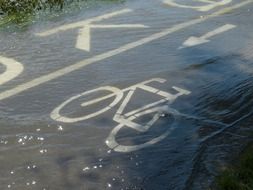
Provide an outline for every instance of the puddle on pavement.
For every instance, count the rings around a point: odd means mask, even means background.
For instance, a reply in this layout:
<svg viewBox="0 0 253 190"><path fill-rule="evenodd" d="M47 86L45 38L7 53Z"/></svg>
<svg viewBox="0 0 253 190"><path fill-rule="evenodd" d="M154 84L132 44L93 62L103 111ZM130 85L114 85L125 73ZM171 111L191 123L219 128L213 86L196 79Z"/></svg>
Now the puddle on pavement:
<svg viewBox="0 0 253 190"><path fill-rule="evenodd" d="M41 190L74 189L94 190L101 189L143 190L172 189L207 189L217 173L231 158L231 153L236 154L251 140L253 135L251 126L252 120L253 93L252 52L252 42L247 42L245 49L232 53L228 51L219 51L219 46L214 44L209 46L218 52L206 52L202 49L198 49L198 54L193 50L183 50L179 53L167 46L155 42L147 48L156 47L144 56L150 61L143 62L139 59L124 60L125 57L113 58L103 64L92 65L82 70L75 75L54 81L24 95L19 95L0 103L0 189L16 189L20 190L31 189ZM175 129L164 139L153 145L133 152L121 153L108 148L105 141L112 130L118 123L112 119L120 104L111 109L106 113L94 119L71 123L64 123L55 121L49 117L54 108L63 102L80 93L103 86L117 86L121 89L152 78L162 78L168 80L164 83L154 83L149 85L167 92L175 93L171 86L176 86L191 91L191 94L180 97L168 106L176 109L179 113L176 117L172 117L164 110L160 113L161 117L149 131L143 133L124 127L117 137L117 141L128 146L144 143L164 133L173 125ZM25 63L25 73L18 79L1 87L3 91L27 79L33 78L73 63L91 55L74 50L75 37L65 34L59 35L46 42L31 35L34 31L40 31L44 26L48 28L57 26L53 20L49 22L37 23L26 32L18 32L9 39L5 39L6 32L0 32L1 45L0 50L4 55L12 56ZM143 8L139 7L144 1L128 3L133 7L144 10L144 14L154 14L161 9L161 13L151 19L158 27L160 18L161 29L167 21L158 16L169 14L163 5L158 8L151 7L158 2L148 1ZM147 101L153 101L154 96L146 92L135 95L128 111ZM83 114L80 103L76 103L63 113L72 116ZM96 15L104 9L100 9L67 18L63 18L64 22L71 23L71 19L75 20L79 17ZM138 30L123 33L115 32L126 43L129 39L123 37L129 35L131 40L135 40ZM150 121L154 116L153 112L132 120L137 123ZM130 23L138 23L142 20L136 14L133 20L116 18L111 22L126 21ZM147 49L142 48L128 52L128 56L142 55ZM156 57L151 53L158 51L160 47L163 54L168 53L169 57ZM186 31L177 36L174 40L185 38ZM170 22L176 23L187 18L182 16ZM158 29L150 28L145 35L154 32ZM181 63L170 65L172 59ZM92 107L85 112L97 110L97 107ZM100 38L109 34L95 34ZM114 6L124 8L124 4ZM59 52L54 57L54 51ZM32 46L25 46L28 42ZM74 109L77 104L79 109ZM139 30L139 36L143 35ZM97 105L103 107L105 104Z"/></svg>

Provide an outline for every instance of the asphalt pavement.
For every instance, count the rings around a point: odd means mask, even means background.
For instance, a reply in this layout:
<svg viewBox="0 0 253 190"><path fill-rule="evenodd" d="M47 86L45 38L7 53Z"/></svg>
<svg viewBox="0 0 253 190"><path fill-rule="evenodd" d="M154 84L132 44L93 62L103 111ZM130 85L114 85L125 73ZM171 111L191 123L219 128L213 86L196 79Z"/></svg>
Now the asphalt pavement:
<svg viewBox="0 0 253 190"><path fill-rule="evenodd" d="M130 0L123 3L95 8L74 14L40 20L26 28L13 31L11 26L0 31L0 183L0 189L42 189L48 190L81 189L88 190L113 189L117 190L122 189L155 190L208 189L212 184L215 177L234 155L238 153L252 139L253 73L252 65L253 53L252 12L253 0L186 1L172 0L157 1L151 0Z"/></svg>

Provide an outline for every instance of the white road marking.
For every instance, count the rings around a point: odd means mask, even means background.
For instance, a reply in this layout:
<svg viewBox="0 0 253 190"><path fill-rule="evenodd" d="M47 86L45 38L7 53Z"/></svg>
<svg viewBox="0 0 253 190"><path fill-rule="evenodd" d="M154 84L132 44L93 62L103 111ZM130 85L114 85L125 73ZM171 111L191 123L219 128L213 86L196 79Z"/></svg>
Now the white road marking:
<svg viewBox="0 0 253 190"><path fill-rule="evenodd" d="M166 81L164 79L154 78L155 79L148 80L129 87L122 90L118 89L119 88L107 86L84 92L73 97L67 100L53 110L51 114L50 113L51 118L57 121L68 123L72 123L85 120L90 119L103 113L107 111L117 104L122 98L123 97L123 93L135 89L139 86L141 86L154 81L162 83ZM107 91L112 92L107 95L88 101L81 104L82 107L90 106L90 105L98 103L102 101L113 97L116 96L112 103L104 108L96 112L80 117L72 118L61 116L61 111L66 105L79 98L98 92L99 91Z"/></svg>
<svg viewBox="0 0 253 190"><path fill-rule="evenodd" d="M22 64L13 59L0 56L0 64L4 65L6 68L4 72L5 73L0 74L0 85L1 85L13 79L23 72L23 68L24 69Z"/></svg>
<svg viewBox="0 0 253 190"><path fill-rule="evenodd" d="M216 35L223 33L232 29L236 27L236 26L231 24L227 24L214 30L209 32L204 35L200 37L197 37L193 36L187 39L179 49L195 46L206 43L210 42L209 38L210 38Z"/></svg>
<svg viewBox="0 0 253 190"><path fill-rule="evenodd" d="M247 5L253 2L253 0L248 0L237 4L220 10L201 18L194 19L171 27L163 30L162 31L141 39L134 42L129 43L113 50L103 53L81 61L74 64L66 67L45 75L19 85L9 90L0 93L0 101L13 96L40 85L45 83L63 76L72 72L80 69L90 64L92 64L114 56L118 55L127 51L143 45L151 42L178 31L186 28L203 22L211 18L214 18L224 14L231 11Z"/></svg>
<svg viewBox="0 0 253 190"><path fill-rule="evenodd" d="M223 6L232 2L232 0L223 0L219 1L207 0L196 0L203 3L205 3L208 5L196 6L185 5L178 3L174 2L177 0L164 0L163 2L168 5L171 6L182 8L188 8L193 9L204 12L207 11L208 11L215 8L219 6Z"/></svg>
<svg viewBox="0 0 253 190"><path fill-rule="evenodd" d="M114 87L106 86L105 87L101 87L93 90L87 91L81 94L79 94L71 98L64 102L60 105L54 109L50 115L51 118L57 121L63 122L66 123L72 123L89 119L101 114L107 111L113 107L121 100L123 96L123 92L119 89ZM71 118L62 116L60 112L66 105L75 100L83 96L88 95L101 90L112 92L110 95L114 95L116 96L112 103L109 104L109 105L102 109L96 112L86 115L82 117ZM102 101L103 100L107 98L103 97L102 98L98 98L85 103L85 106L91 105Z"/></svg>
<svg viewBox="0 0 253 190"><path fill-rule="evenodd" d="M113 28L148 28L147 26L139 24L127 24L123 25L123 24L121 25L87 25L79 30L79 34L77 38L76 46L74 46L78 49L84 50L89 52L90 50L91 39L91 35L90 33L92 28L101 28L99 29L106 28L104 29Z"/></svg>
<svg viewBox="0 0 253 190"><path fill-rule="evenodd" d="M97 22L114 17L119 15L128 13L133 11L130 9L122 9L124 10L117 11L107 14L82 21L70 24L68 24L46 31L41 33L37 33L36 35L41 36L47 36L52 35L59 32L69 30L69 29L80 28L75 47L82 50L90 52L90 47L91 47L90 43L91 39L91 29L94 28L106 29L111 28L147 28L149 27L141 24L130 24L110 25L100 25L92 24L93 22Z"/></svg>
<svg viewBox="0 0 253 190"><path fill-rule="evenodd" d="M105 86L79 94L69 99L61 104L52 111L50 115L52 119L62 122L67 123L72 123L86 120L97 116L109 110L118 104L124 96L124 92L128 92L121 104L114 115L113 120L119 123L112 131L105 142L109 148L113 149L119 152L129 152L137 150L151 145L156 143L160 141L169 135L172 130L174 125L166 131L161 135L143 144L127 146L118 144L116 140L117 134L121 128L126 127L131 128L141 133L146 132L151 128L160 117L161 112L165 112L171 114L175 119L175 116L179 115L177 111L169 107L168 103L169 104L173 103L177 98L183 95L187 95L191 93L191 92L177 87L173 87L174 90L178 91L178 93L174 94L169 93L148 85L148 83L157 82L163 83L167 80L159 78L155 78L136 84L121 90L115 87ZM107 106L98 111L79 117L72 118L61 115L61 110L73 101L77 99L95 92L102 91L110 91L111 93L107 95L97 98L88 101L81 104L83 107L98 103L102 101L115 96L114 100ZM156 95L160 95L162 99L145 105L141 107L131 111L127 113L123 113L127 106L133 95L137 89L141 89L149 92ZM139 124L134 121L137 117L154 113L154 116L145 124ZM166 106L162 105L163 103L166 103Z"/></svg>
<svg viewBox="0 0 253 190"><path fill-rule="evenodd" d="M173 123L168 129L168 130L163 133L159 136L155 138L154 138L147 142L142 144L134 145L121 145L117 142L116 137L118 133L121 129L125 127L125 125L123 124L119 124L113 129L107 138L105 142L107 146L117 152L122 152L126 153L127 152L131 152L139 150L155 144L161 141L167 137L175 128L175 126ZM158 118L159 119L157 114L155 114L154 118L155 122ZM145 115L145 113L142 114Z"/></svg>
<svg viewBox="0 0 253 190"><path fill-rule="evenodd" d="M53 28L55 29L48 30L44 32L38 33L35 35L42 36L48 36L57 33L61 31L64 31L75 28L82 28L83 26L91 24L93 22L99 22L113 17L117 16L121 14L125 14L133 11L130 9L124 9L122 10L121 10L106 14L92 18L86 20L64 25L59 27Z"/></svg>

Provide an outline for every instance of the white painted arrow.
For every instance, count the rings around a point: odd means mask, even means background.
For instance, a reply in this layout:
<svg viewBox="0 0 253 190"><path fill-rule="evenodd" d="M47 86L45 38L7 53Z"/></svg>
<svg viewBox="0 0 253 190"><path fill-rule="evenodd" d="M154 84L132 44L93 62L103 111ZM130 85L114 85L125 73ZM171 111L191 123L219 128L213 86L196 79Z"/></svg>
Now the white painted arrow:
<svg viewBox="0 0 253 190"><path fill-rule="evenodd" d="M200 37L197 37L193 36L187 39L187 40L183 43L184 44L177 49L181 49L189 47L195 46L206 43L210 41L209 38L210 38L216 35L223 33L236 27L236 26L231 24L227 24L214 30L209 32L204 35Z"/></svg>

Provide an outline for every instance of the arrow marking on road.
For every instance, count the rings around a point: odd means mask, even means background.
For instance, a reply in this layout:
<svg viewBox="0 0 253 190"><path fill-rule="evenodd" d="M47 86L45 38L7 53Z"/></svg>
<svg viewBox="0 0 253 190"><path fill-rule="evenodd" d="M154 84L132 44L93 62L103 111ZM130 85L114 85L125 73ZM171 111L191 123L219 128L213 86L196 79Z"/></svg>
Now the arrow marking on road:
<svg viewBox="0 0 253 190"><path fill-rule="evenodd" d="M181 49L189 47L195 46L209 42L211 41L208 39L216 35L223 33L236 27L236 26L231 24L227 24L214 30L209 32L202 36L201 37L197 37L193 36L187 39L187 40L183 43L184 44L177 49Z"/></svg>

